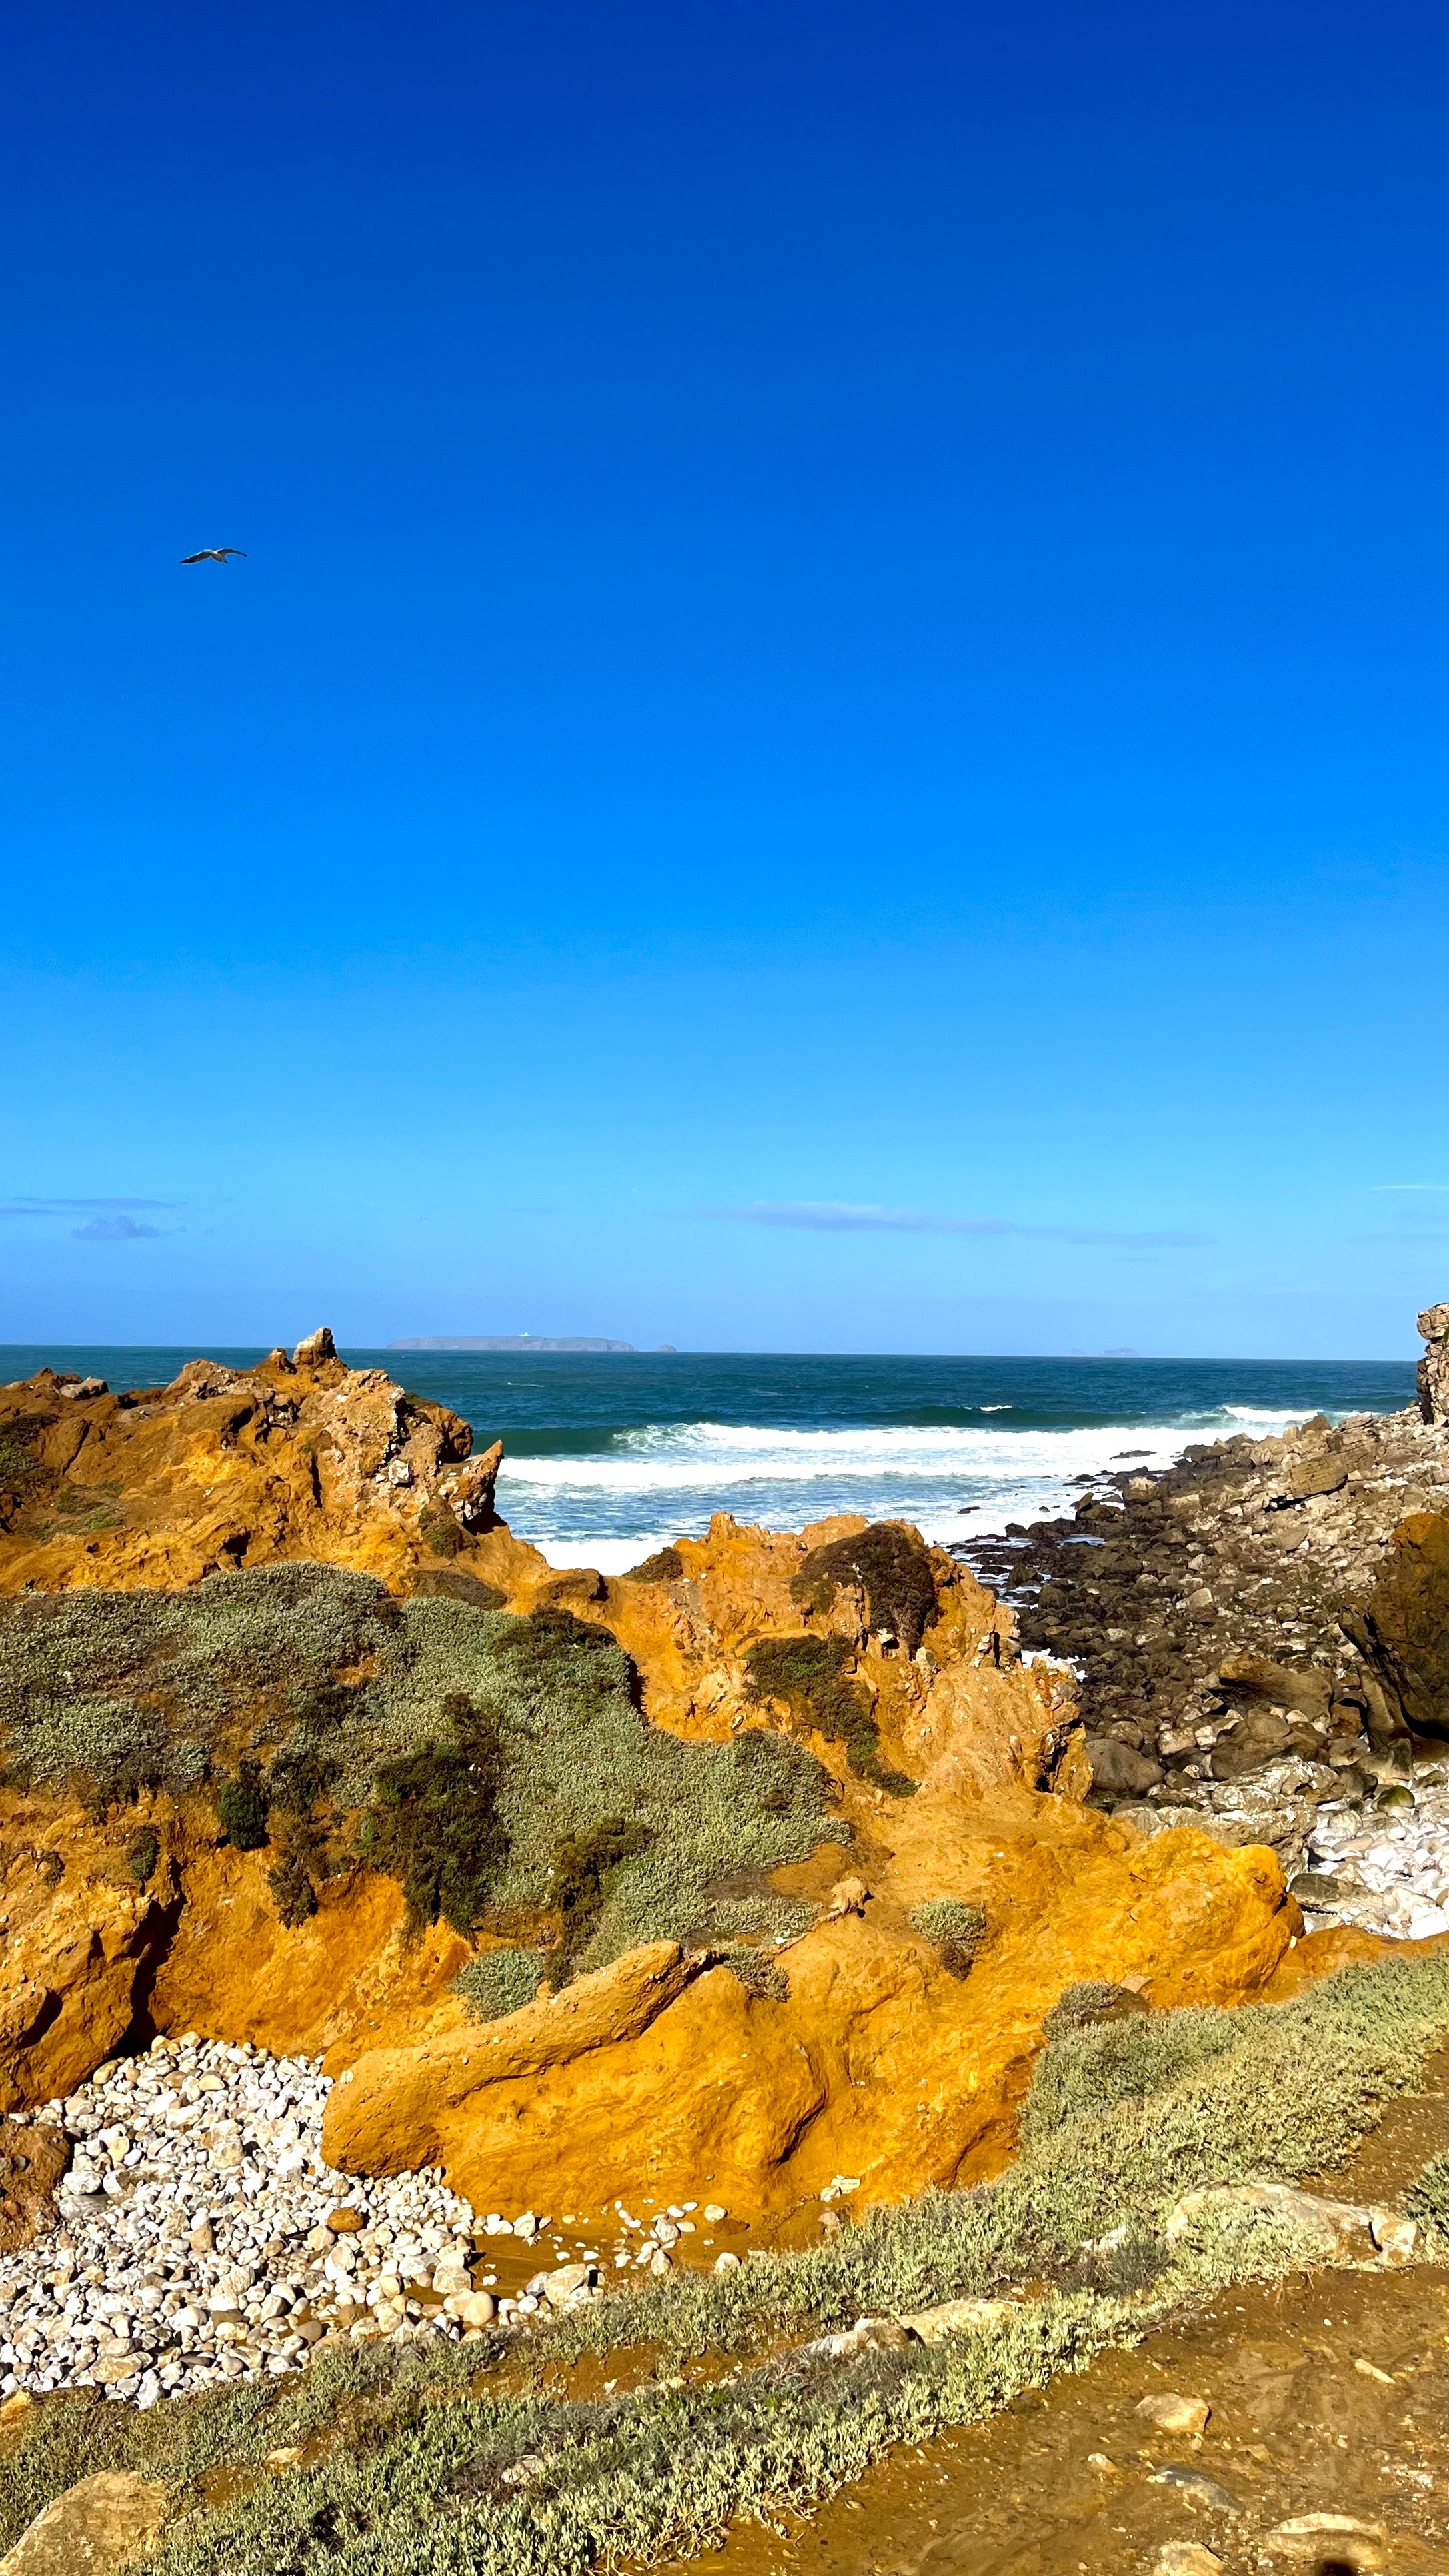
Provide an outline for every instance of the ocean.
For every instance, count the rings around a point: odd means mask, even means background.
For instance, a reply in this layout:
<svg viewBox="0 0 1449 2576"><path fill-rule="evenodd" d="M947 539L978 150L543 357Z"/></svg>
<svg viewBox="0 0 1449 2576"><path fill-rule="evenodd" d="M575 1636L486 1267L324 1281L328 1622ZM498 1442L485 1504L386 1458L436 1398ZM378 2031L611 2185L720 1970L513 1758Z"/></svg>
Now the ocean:
<svg viewBox="0 0 1449 2576"><path fill-rule="evenodd" d="M1311 1415L1395 1410L1414 1400L1414 1364L1067 1358L921 1357L737 1354L530 1355L346 1350L350 1364L379 1366L417 1392L448 1404L472 1422L479 1446L501 1436L506 1450L497 1503L511 1527L555 1564L621 1572L676 1536L701 1534L715 1511L785 1530L841 1512L906 1519L943 1544L1061 1510L1082 1480L1121 1464L1167 1465L1191 1442L1276 1432ZM194 1352L153 1348L0 1346L0 1381L48 1366L104 1376L113 1387L164 1384ZM215 1347L206 1355L244 1367L262 1352Z"/></svg>

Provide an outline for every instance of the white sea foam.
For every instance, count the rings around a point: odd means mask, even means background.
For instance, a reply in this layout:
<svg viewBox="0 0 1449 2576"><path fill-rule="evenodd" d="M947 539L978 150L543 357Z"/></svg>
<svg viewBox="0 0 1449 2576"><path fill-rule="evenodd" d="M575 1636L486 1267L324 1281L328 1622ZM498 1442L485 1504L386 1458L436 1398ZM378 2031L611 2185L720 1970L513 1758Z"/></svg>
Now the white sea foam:
<svg viewBox="0 0 1449 2576"><path fill-rule="evenodd" d="M499 1482L499 1505L518 1535L531 1539L554 1565L591 1565L606 1573L623 1572L675 1536L700 1534L715 1510L774 1528L794 1528L842 1511L910 1520L933 1540L951 1540L1060 1512L1079 1489L1079 1479L1100 1477L1123 1465L1149 1470L1167 1466L1194 1440L1279 1432L1304 1414L1225 1406L1191 1420L1059 1430L972 1426L900 1426L815 1429L696 1422L619 1434L592 1455L506 1456Z"/></svg>

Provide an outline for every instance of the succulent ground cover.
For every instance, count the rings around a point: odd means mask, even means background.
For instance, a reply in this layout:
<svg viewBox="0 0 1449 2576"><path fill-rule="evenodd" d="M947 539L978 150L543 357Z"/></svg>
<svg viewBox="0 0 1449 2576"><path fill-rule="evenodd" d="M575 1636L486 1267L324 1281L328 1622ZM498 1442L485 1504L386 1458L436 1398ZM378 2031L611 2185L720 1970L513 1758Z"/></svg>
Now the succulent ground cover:
<svg viewBox="0 0 1449 2576"><path fill-rule="evenodd" d="M842 1745L854 1772L897 1796L913 1793L916 1783L882 1762L878 1726L867 1696L849 1670L855 1656L849 1642L836 1636L804 1635L762 1638L749 1648L744 1660L751 1701L763 1708L774 1702L787 1710L796 1723Z"/></svg>
<svg viewBox="0 0 1449 2576"><path fill-rule="evenodd" d="M770 1892L766 1874L849 1830L830 1812L831 1778L804 1746L755 1728L724 1745L688 1745L642 1717L632 1665L608 1633L555 1608L517 1617L445 1595L399 1602L369 1576L303 1563L214 1576L182 1593L75 1591L27 1597L0 1609L0 1757L10 1786L74 1792L99 1816L152 1789L211 1802L220 1834L236 1848L269 1852L271 1893L285 1923L305 1921L323 1881L365 1866L397 1877L414 1923L445 1919L461 1932L518 1926L543 1939L551 1983L603 1965L629 1948L660 1938L723 1945L802 1930L813 1909ZM137 1835L134 1868L149 1877L160 1854Z"/></svg>
<svg viewBox="0 0 1449 2576"><path fill-rule="evenodd" d="M991 2412L1017 2391L1145 2332L1188 2302L1240 2281L1277 2278L1309 2258L1309 2240L1280 2218L1232 2202L1166 2231L1165 2215L1189 2189L1246 2178L1294 2180L1343 2158L1449 2027L1449 1960L1437 1957L1347 1970L1298 2000L1226 2013L1196 2011L1064 2028L1042 2057L1018 2163L996 2183L881 2211L812 2251L622 2294L499 2347L339 2348L297 2378L154 2408L149 2415L67 2399L36 2409L7 2455L0 2542L13 2537L55 2493L98 2467L137 2468L171 2488L174 2518L145 2564L148 2576L217 2576L242 2564L255 2576L571 2576L688 2553L714 2542L734 2513L768 2516L820 2500L891 2446ZM840 2350L827 2341L862 2315L905 2316L949 2299L1003 2296L1029 2282L1032 2296L994 2306L943 2343ZM589 2400L564 2394L571 2363L642 2350L655 2364L643 2383ZM1443 2205L1437 2164L1424 2175L1417 2198Z"/></svg>

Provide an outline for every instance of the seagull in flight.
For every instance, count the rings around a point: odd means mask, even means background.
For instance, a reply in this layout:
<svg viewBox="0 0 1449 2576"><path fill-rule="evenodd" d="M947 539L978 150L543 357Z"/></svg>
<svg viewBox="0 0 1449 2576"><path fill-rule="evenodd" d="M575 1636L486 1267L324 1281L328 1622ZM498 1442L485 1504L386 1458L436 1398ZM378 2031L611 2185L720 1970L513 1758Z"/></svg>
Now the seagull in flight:
<svg viewBox="0 0 1449 2576"><path fill-rule="evenodd" d="M233 556L244 556L246 551L232 546L202 549L179 560L184 565L209 560L224 564Z"/></svg>

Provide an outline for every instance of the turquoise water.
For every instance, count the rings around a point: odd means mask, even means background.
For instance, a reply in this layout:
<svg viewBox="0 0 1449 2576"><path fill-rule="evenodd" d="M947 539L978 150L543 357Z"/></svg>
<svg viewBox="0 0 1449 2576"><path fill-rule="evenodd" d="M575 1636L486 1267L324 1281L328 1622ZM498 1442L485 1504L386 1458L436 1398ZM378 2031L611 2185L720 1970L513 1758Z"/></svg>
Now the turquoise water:
<svg viewBox="0 0 1449 2576"><path fill-rule="evenodd" d="M738 1354L518 1355L347 1350L350 1364L374 1366L467 1416L481 1444L501 1435L506 1449L498 1505L514 1529L558 1563L590 1563L617 1572L672 1537L701 1533L713 1511L788 1529L842 1510L911 1520L933 1538L947 1541L1059 1509L1078 1479L1121 1461L1166 1465L1188 1442L1275 1431L1310 1415L1392 1410L1413 1401L1414 1364L1112 1359L831 1356ZM194 1352L168 1349L0 1346L0 1378L24 1377L43 1365L104 1376L113 1387L163 1384ZM261 1351L216 1348L206 1355L246 1366Z"/></svg>

